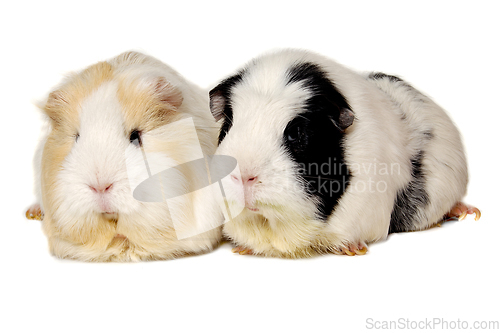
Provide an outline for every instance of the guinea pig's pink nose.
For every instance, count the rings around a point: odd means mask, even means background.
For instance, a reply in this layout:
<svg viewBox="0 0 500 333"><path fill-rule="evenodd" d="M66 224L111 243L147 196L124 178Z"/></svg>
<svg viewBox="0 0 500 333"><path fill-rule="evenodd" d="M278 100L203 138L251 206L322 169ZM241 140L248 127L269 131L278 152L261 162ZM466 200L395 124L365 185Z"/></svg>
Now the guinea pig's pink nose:
<svg viewBox="0 0 500 333"><path fill-rule="evenodd" d="M98 193L103 193L107 192L112 188L113 184L105 183L107 184L99 184L89 185L89 188L95 192Z"/></svg>
<svg viewBox="0 0 500 333"><path fill-rule="evenodd" d="M248 185L252 185L252 184L256 183L256 182L258 178L257 176L246 176L248 177L243 177L243 183Z"/></svg>
<svg viewBox="0 0 500 333"><path fill-rule="evenodd" d="M250 186L257 182L258 178L257 176L251 175L243 175L241 178L236 175L231 175L231 178L234 182L238 183L242 183L245 187L245 185Z"/></svg>

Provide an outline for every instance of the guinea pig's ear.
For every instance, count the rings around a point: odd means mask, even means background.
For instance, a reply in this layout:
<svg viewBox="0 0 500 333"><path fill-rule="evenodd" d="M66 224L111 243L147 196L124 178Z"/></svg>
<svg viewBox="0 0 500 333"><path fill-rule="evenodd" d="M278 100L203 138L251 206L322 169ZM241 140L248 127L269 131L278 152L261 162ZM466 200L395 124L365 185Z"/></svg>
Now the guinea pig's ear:
<svg viewBox="0 0 500 333"><path fill-rule="evenodd" d="M163 77L154 78L150 84L150 86L153 90L153 94L163 103L169 104L175 108L179 108L183 102L183 97L182 93L180 89L174 86Z"/></svg>
<svg viewBox="0 0 500 333"><path fill-rule="evenodd" d="M61 124L64 117L65 110L69 104L69 99L67 95L61 90L57 90L50 93L46 102L43 108L44 113L52 120L54 124Z"/></svg>
<svg viewBox="0 0 500 333"><path fill-rule="evenodd" d="M338 121L332 120L335 124L341 131L345 131L347 128L351 126L354 121L355 117L353 111L348 108L341 108L339 113L339 117Z"/></svg>
<svg viewBox="0 0 500 333"><path fill-rule="evenodd" d="M226 104L226 99L224 96L223 91L221 88L221 84L210 91L209 95L210 97L210 109L212 114L216 121L218 121L224 117L224 111Z"/></svg>

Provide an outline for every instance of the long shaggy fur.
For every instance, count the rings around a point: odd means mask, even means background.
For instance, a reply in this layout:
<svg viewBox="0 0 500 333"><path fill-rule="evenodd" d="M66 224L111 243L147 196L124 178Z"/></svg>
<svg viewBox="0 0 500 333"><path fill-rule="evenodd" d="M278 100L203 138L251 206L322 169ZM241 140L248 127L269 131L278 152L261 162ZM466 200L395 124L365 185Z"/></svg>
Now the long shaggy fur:
<svg viewBox="0 0 500 333"><path fill-rule="evenodd" d="M140 202L133 198L132 189L151 175L214 152L218 128L209 113L206 93L184 79L168 66L153 58L136 52L128 52L108 61L99 63L69 77L49 96L43 110L50 120L50 130L36 155L36 167L41 170L37 186L44 215L43 228L48 238L50 249L55 256L89 261L130 261L174 258L183 254L209 251L219 242L221 235L220 228L215 228L192 237L181 239L176 234L196 228L196 201L204 199L195 193L183 195L170 203L164 202ZM164 190L182 194L196 189L188 170L171 181ZM179 224L174 227L171 216L174 209ZM92 189L110 185L109 189L101 193Z"/></svg>
<svg viewBox="0 0 500 333"><path fill-rule="evenodd" d="M238 245L251 249L256 254L284 257L304 257L320 252L330 252L351 244L369 243L386 238L389 232L425 229L441 220L451 207L465 195L467 182L467 169L464 151L458 130L441 107L400 79L384 74L360 74L320 55L300 50L284 50L256 58L234 76L225 80L211 91L212 113L223 121L217 154L234 156L237 160L241 173L258 177L258 181L250 189L235 182L229 182L226 191L226 201L243 209L242 213L224 225L223 233ZM288 148L283 135L293 119L313 113L308 102L314 97L320 98L315 105L328 104L333 96L318 96L320 84L313 85L314 80L291 80L289 73L304 64L303 68L312 68L325 75L346 102L347 111L340 110L340 119L332 119L342 138L339 142L322 142L323 150L333 143L342 149L341 155L349 173L340 197L327 214L326 220L320 218L321 197L311 195L300 172L300 167ZM354 113L353 124L348 117ZM345 130L340 124L347 124Z"/></svg>

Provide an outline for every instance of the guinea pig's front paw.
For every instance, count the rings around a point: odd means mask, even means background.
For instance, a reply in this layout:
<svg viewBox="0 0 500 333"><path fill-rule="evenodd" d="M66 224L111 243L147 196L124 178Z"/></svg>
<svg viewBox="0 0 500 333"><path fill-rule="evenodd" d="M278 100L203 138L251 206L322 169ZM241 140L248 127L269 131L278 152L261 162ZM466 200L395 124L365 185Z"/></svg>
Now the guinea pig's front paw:
<svg viewBox="0 0 500 333"><path fill-rule="evenodd" d="M466 205L461 202L459 202L455 204L455 206L446 214L445 218L459 218L457 219L462 220L469 214L475 214L475 219L476 221L480 219L481 215L481 213L479 209L475 207Z"/></svg>
<svg viewBox="0 0 500 333"><path fill-rule="evenodd" d="M234 253L238 252L241 255L252 255L253 253L252 249L247 248L243 246L237 246L233 248L232 251Z"/></svg>
<svg viewBox="0 0 500 333"><path fill-rule="evenodd" d="M336 254L341 255L355 256L353 255L363 255L367 253L367 245L363 242L359 242L356 244L351 243L347 244L344 244L340 246L338 246L332 251Z"/></svg>
<svg viewBox="0 0 500 333"><path fill-rule="evenodd" d="M43 215L44 215L39 204L35 204L29 207L29 208L26 212L26 218L30 220L43 220Z"/></svg>

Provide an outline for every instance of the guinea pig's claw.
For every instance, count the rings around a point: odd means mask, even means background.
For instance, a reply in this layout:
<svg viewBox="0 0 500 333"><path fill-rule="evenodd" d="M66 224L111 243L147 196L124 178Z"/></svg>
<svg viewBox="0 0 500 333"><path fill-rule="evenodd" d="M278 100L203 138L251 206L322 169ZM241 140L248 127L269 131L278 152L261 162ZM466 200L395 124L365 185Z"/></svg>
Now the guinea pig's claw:
<svg viewBox="0 0 500 333"><path fill-rule="evenodd" d="M470 214L474 213L475 215L474 219L477 221L478 220L481 218L481 213L479 209L475 207L473 207L469 209L468 212Z"/></svg>
<svg viewBox="0 0 500 333"><path fill-rule="evenodd" d="M468 206L461 202L457 202L452 209L446 214L446 218L458 218L458 220L462 220L466 218L467 215L475 214L475 221L479 220L481 216L481 211L477 208L472 206Z"/></svg>
<svg viewBox="0 0 500 333"><path fill-rule="evenodd" d="M356 253L353 251L348 250L350 249L344 248L343 250L346 255L350 256L354 256Z"/></svg>
<svg viewBox="0 0 500 333"><path fill-rule="evenodd" d="M43 214L39 205L37 204L36 204L32 206L26 211L26 218L29 220L43 220Z"/></svg>
<svg viewBox="0 0 500 333"><path fill-rule="evenodd" d="M367 250L367 247L365 246L360 247L362 248L357 248L355 251L356 254L358 255L362 255L366 254Z"/></svg>
<svg viewBox="0 0 500 333"><path fill-rule="evenodd" d="M356 244L358 245L351 244L344 246L338 248L333 251L336 254L352 256L357 255L363 255L367 253L367 246L363 243Z"/></svg>
<svg viewBox="0 0 500 333"><path fill-rule="evenodd" d="M239 253L241 255L252 255L253 253L254 252L250 249L246 248L242 246L238 246L232 249L233 254L234 253Z"/></svg>
<svg viewBox="0 0 500 333"><path fill-rule="evenodd" d="M233 253L240 252L243 248L242 246L238 246L233 248L232 247L232 251Z"/></svg>

